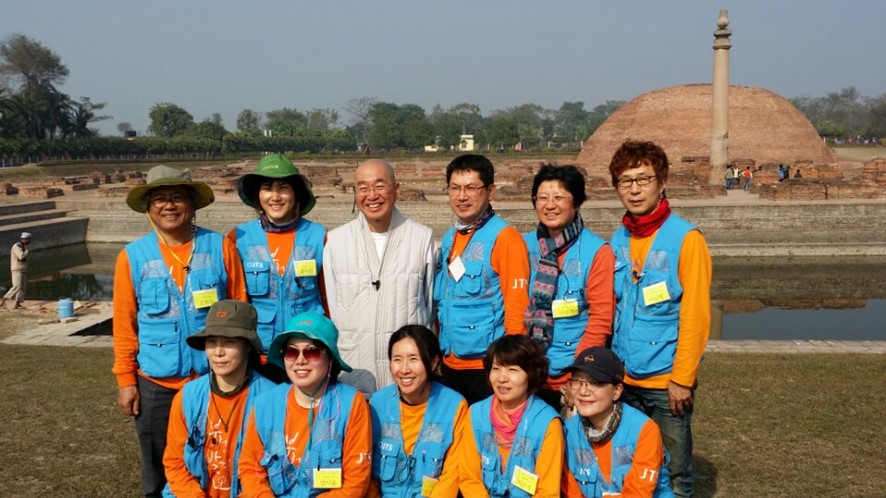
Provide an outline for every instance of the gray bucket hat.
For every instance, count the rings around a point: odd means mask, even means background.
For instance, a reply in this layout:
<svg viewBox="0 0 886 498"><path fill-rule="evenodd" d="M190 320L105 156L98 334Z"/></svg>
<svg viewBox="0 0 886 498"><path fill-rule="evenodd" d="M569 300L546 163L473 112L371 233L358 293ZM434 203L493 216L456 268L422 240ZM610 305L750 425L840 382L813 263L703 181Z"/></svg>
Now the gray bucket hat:
<svg viewBox="0 0 886 498"><path fill-rule="evenodd" d="M214 201L214 194L211 188L205 183L193 181L189 170L181 170L162 165L158 165L148 171L146 184L136 186L128 193L126 201L127 205L136 212L146 213L144 199L153 189L166 186L185 186L190 188L195 194L196 209L200 209L209 205Z"/></svg>
<svg viewBox="0 0 886 498"><path fill-rule="evenodd" d="M257 312L251 304L245 302L233 300L222 300L215 303L211 306L206 319L205 328L198 333L186 338L188 345L195 350L205 350L205 342L208 337L242 338L247 340L257 352L262 352L262 343L256 332L257 324Z"/></svg>

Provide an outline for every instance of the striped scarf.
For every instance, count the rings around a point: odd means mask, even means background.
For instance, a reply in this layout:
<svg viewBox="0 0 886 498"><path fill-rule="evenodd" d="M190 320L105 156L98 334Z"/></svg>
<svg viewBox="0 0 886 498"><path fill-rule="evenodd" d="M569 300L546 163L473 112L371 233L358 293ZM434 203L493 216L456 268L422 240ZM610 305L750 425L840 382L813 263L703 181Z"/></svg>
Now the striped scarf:
<svg viewBox="0 0 886 498"><path fill-rule="evenodd" d="M540 253L530 297L530 304L524 314L524 322L527 327L528 335L546 351L551 342L554 325L552 307L553 298L556 294L559 272L558 257L567 251L579 236L584 226L580 213L576 211L576 216L571 224L564 228L557 237L551 237L547 228L540 222L536 231Z"/></svg>

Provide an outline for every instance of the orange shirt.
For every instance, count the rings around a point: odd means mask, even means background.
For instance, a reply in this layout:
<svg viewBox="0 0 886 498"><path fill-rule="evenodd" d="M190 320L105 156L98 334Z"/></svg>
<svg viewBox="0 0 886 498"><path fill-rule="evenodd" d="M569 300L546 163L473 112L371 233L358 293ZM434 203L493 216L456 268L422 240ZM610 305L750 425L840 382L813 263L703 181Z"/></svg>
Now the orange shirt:
<svg viewBox="0 0 886 498"><path fill-rule="evenodd" d="M266 232L268 243L268 249L279 275L282 277L286 270L289 261L292 255L292 250L295 244L297 233L295 230L287 232L279 233L274 233ZM329 317L328 306L326 299L325 282L322 268L317 276L320 296L321 300L326 316ZM236 245L236 229L232 229L226 236L232 243ZM322 254L316 257L322 264ZM267 355L262 355L263 363ZM324 235L324 248L326 240Z"/></svg>
<svg viewBox="0 0 886 498"><path fill-rule="evenodd" d="M232 477L233 457L242 424L248 391L248 386L236 394L227 398L211 393L205 430L206 437L204 451L204 457L207 464L207 489L203 489L200 484L188 470L184 460L184 448L188 438L187 426L182 406L183 390L176 393L171 408L167 436L167 444L163 457L163 463L170 491L179 498L195 497L226 498L230 496Z"/></svg>
<svg viewBox="0 0 886 498"><path fill-rule="evenodd" d="M530 275L528 253L524 240L518 231L512 226L507 226L499 234L492 249L490 264L494 272L499 276L504 305L504 330L506 334L526 334L527 331L523 320L525 310L529 304L528 288ZM482 358L472 359L460 359L451 353L443 359L447 367L458 370L483 369ZM467 246L471 234L463 235L456 231L452 247L451 260L461 254Z"/></svg>
<svg viewBox="0 0 886 498"><path fill-rule="evenodd" d="M632 465L623 482L621 494L608 496L641 497L652 497L657 485L658 473L664 462L664 453L660 430L653 420L649 419L645 423L640 432L632 459ZM601 475L605 477L607 483L611 482L612 454L612 443L610 439L601 444L591 444L600 469ZM585 498L581 491L577 482L568 465L564 465L564 472L562 486L562 496L570 498Z"/></svg>
<svg viewBox="0 0 886 498"><path fill-rule="evenodd" d="M469 417L468 403L461 399L453 421L453 441L446 453L442 471L434 487L430 497L437 498L455 497L458 493L459 477L459 459L466 421ZM408 456L412 453L422 427L427 406L427 402L413 407L400 401L400 423L403 440L404 451ZM373 478L368 498L377 498L381 496L379 482Z"/></svg>
<svg viewBox="0 0 886 498"><path fill-rule="evenodd" d="M606 244L598 250L592 262L587 281L585 293L589 309L589 318L586 324L584 333L575 351L576 358L584 350L590 347L605 346L612 333L612 329L616 302L614 290L614 271L616 258L610 246ZM568 373L555 377L549 377L544 385L546 389L558 390L564 385L570 376ZM561 269L565 258L565 252L558 257L558 264Z"/></svg>
<svg viewBox="0 0 886 498"><path fill-rule="evenodd" d="M697 230L692 230L685 237L679 257L678 276L683 292L679 316L678 338L672 372L636 380L628 374L625 379L626 384L652 389L667 389L670 382L689 388L694 386L702 356L710 335L710 292L712 276L712 263L710 253L703 235ZM630 241L631 258L639 268L643 266L647 254L658 231L652 235L644 238L631 236Z"/></svg>
<svg viewBox="0 0 886 498"><path fill-rule="evenodd" d="M326 498L348 498L364 496L368 490L371 473L372 433L371 422L368 404L361 393L357 392L354 397L344 436L342 459L342 488L331 489L319 495ZM256 429L253 412L250 417L242 447L239 465L239 475L244 496L252 498L270 498L274 496L268 481L267 470L260 464L265 452L264 444ZM308 409L300 406L294 401L293 388L286 392L288 398L284 432L287 443L287 453L290 461L298 467L307 444L309 431L308 422ZM314 407L315 418L319 412L320 407Z"/></svg>
<svg viewBox="0 0 886 498"><path fill-rule="evenodd" d="M536 460L535 471L538 477L535 497L543 497L558 498L560 494L565 447L562 423L559 418L554 418L549 424L543 439L543 443ZM474 498L486 498L490 496L483 482L480 456L469 415L465 423L465 431L463 435L460 468L461 480L460 489L463 496ZM502 468L506 468L510 451L500 447L501 464Z"/></svg>
<svg viewBox="0 0 886 498"><path fill-rule="evenodd" d="M113 294L113 347L115 360L112 372L116 375L118 387L136 386L136 374L148 377L139 371L137 356L139 347L137 333L138 325L137 321L138 305L131 277L128 256L125 249L118 254L115 267ZM223 239L223 258L227 276L226 299L246 301L245 279L242 264L235 247L229 240ZM171 276L180 290L183 286L185 279L184 263L188 261L191 249L191 241L180 246L171 247L159 242L160 252L165 262L171 270ZM196 373L190 377L177 377L151 380L164 387L176 390L180 389L187 380L196 376Z"/></svg>

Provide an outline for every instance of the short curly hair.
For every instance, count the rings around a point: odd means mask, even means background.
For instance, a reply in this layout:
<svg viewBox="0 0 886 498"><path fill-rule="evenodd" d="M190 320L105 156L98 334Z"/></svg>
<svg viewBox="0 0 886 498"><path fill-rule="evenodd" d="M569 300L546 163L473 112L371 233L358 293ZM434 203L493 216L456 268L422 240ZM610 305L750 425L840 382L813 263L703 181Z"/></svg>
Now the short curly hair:
<svg viewBox="0 0 886 498"><path fill-rule="evenodd" d="M527 335L505 335L490 345L483 360L484 369L487 377L487 381L494 362L504 366L517 366L527 372L529 393L533 394L539 390L547 379L549 362L540 346Z"/></svg>
<svg viewBox="0 0 886 498"><path fill-rule="evenodd" d="M668 175L669 161L663 149L652 141L637 141L627 140L617 149L612 158L609 167L613 186L617 186L618 178L625 170L650 165L661 182L666 182Z"/></svg>

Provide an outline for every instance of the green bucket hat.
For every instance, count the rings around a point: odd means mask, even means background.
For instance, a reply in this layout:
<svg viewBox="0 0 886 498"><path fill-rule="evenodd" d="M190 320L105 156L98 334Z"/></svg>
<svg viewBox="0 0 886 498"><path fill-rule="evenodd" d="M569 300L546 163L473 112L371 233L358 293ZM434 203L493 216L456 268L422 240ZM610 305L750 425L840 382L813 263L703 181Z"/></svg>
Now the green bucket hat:
<svg viewBox="0 0 886 498"><path fill-rule="evenodd" d="M242 301L230 300L222 300L215 303L210 307L203 330L186 338L187 343L192 349L204 351L206 339L210 336L232 338L242 338L247 340L259 354L263 351L263 345L257 334L257 312L251 304Z"/></svg>
<svg viewBox="0 0 886 498"><path fill-rule="evenodd" d="M187 186L194 192L196 199L196 209L200 209L209 205L214 201L214 194L211 188L204 183L193 181L189 170L180 170L163 165L159 165L150 169L147 175L146 184L139 185L131 189L126 198L127 205L133 210L140 213L146 212L144 198L155 188L167 186Z"/></svg>
<svg viewBox="0 0 886 498"><path fill-rule="evenodd" d="M262 182L269 179L286 181L292 185L301 209L299 214L304 215L311 211L315 205L316 200L306 179L286 156L279 154L268 154L261 159L257 167L256 172L244 175L238 179L238 193L241 199L246 205L256 208L257 203L256 196Z"/></svg>
<svg viewBox="0 0 886 498"><path fill-rule="evenodd" d="M268 362L285 369L283 358L283 349L290 338L304 338L321 342L328 348L339 365L342 371L351 372L352 368L342 360L337 346L338 330L332 321L324 315L313 313L302 313L292 318L288 323L284 331L273 340L268 350Z"/></svg>

